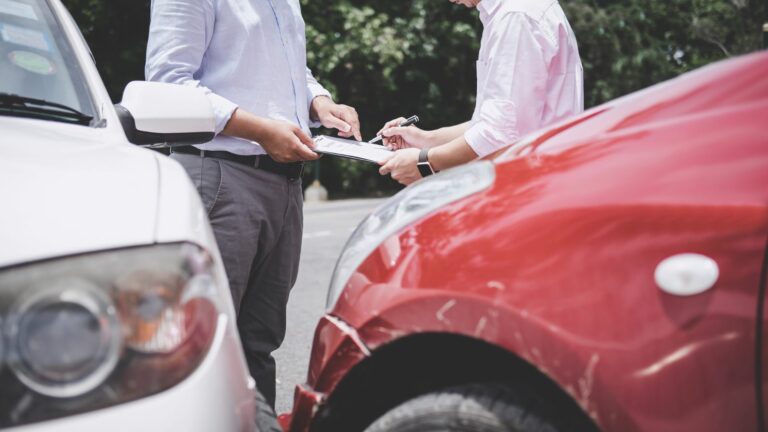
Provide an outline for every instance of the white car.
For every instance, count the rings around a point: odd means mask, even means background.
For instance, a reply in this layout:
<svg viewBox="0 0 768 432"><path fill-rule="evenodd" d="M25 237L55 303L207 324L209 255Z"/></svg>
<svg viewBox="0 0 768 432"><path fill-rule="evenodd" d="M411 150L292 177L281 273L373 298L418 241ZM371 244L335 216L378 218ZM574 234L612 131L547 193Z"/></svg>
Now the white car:
<svg viewBox="0 0 768 432"><path fill-rule="evenodd" d="M122 104L113 107L78 28L59 0L0 0L0 332L0 428L16 431L257 431L257 396L237 334L235 316L221 259L205 212L195 188L183 168L161 154L135 145L152 143L185 144L205 142L213 137L214 117L206 96L199 89L155 83L133 82L126 89ZM274 430L272 424L258 430Z"/></svg>

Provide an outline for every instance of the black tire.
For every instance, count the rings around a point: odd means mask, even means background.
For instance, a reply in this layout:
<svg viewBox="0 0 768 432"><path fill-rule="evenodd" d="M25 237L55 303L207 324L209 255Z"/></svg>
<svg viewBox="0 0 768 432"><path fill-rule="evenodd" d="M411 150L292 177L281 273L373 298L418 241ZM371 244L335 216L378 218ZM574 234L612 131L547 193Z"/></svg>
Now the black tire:
<svg viewBox="0 0 768 432"><path fill-rule="evenodd" d="M365 432L526 432L559 432L555 427L525 404L510 390L502 385L490 384L478 384L452 388L424 395L405 402L386 413L367 428Z"/></svg>
<svg viewBox="0 0 768 432"><path fill-rule="evenodd" d="M256 414L255 418L256 426L256 432L283 432L282 428L279 425L275 411L272 408L261 393L257 391L256 394Z"/></svg>

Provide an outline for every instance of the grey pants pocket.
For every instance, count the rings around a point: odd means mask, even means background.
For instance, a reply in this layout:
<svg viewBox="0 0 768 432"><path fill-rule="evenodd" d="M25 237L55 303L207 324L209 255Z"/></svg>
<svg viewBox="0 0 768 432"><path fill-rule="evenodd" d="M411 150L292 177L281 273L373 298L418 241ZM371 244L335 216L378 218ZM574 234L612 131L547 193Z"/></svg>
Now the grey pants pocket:
<svg viewBox="0 0 768 432"><path fill-rule="evenodd" d="M199 193L204 206L209 217L221 193L222 185L222 173L221 164L219 160L212 158L207 158L191 155L174 153L171 157L182 165L189 175Z"/></svg>
<svg viewBox="0 0 768 432"><path fill-rule="evenodd" d="M210 216L221 194L222 189L223 178L220 160L209 158L201 158L203 161L201 169L203 178L202 185L202 189L200 193L208 215Z"/></svg>

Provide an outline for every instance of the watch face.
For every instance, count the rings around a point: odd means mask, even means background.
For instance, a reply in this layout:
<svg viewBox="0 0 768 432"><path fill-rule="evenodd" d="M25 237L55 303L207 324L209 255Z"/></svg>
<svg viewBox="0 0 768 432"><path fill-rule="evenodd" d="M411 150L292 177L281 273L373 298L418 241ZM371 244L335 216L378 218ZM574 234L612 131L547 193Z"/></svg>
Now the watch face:
<svg viewBox="0 0 768 432"><path fill-rule="evenodd" d="M416 164L423 178L424 177L431 175L435 173L431 166L428 162L420 162Z"/></svg>
<svg viewBox="0 0 768 432"><path fill-rule="evenodd" d="M417 167L419 170L422 177L426 177L430 175L435 174L435 172L428 160L429 149L425 148L420 151L419 156L417 163Z"/></svg>

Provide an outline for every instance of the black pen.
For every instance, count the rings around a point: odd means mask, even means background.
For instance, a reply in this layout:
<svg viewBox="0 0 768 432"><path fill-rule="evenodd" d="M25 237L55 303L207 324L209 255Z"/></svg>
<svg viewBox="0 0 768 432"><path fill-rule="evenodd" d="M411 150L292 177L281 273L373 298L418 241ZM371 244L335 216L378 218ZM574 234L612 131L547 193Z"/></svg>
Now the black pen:
<svg viewBox="0 0 768 432"><path fill-rule="evenodd" d="M398 125L401 127L405 127L410 126L419 122L420 120L418 116L414 115L403 121ZM373 144L377 143L383 139L383 135L379 135L373 139L368 142L372 144Z"/></svg>

